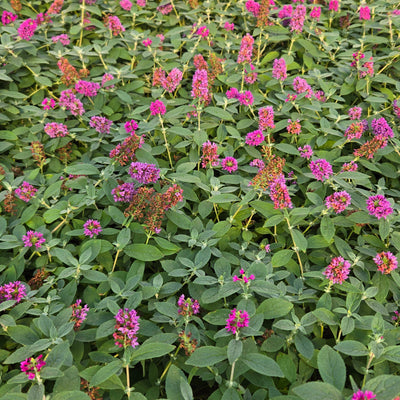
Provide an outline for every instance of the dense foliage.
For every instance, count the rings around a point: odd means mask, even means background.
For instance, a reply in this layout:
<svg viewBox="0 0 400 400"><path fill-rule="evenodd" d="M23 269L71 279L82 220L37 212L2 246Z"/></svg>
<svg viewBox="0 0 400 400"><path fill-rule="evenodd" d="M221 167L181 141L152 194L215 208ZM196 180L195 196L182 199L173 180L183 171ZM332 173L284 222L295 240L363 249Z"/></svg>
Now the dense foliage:
<svg viewBox="0 0 400 400"><path fill-rule="evenodd" d="M137 1L121 0L41 1L1 0L0 91L0 250L1 400L166 399L320 400L394 400L400 397L400 276L397 269L400 246L400 142L399 138L400 14L393 0L366 3L344 0L307 2L190 0Z"/></svg>

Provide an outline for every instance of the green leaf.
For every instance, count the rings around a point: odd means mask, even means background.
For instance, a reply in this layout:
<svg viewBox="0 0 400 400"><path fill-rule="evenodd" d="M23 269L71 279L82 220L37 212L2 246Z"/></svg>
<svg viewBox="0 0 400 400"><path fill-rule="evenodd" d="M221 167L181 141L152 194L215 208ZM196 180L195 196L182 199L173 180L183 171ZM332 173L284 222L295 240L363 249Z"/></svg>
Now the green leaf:
<svg viewBox="0 0 400 400"><path fill-rule="evenodd" d="M278 267L286 265L290 260L295 252L292 250L286 249L276 252L272 257L271 262L273 267Z"/></svg>
<svg viewBox="0 0 400 400"><path fill-rule="evenodd" d="M295 146L285 143L279 143L275 145L276 148L284 153L298 156L299 154L299 152Z"/></svg>
<svg viewBox="0 0 400 400"><path fill-rule="evenodd" d="M206 107L204 111L209 114L223 120L228 120L233 121L232 115L227 111L221 108L217 107Z"/></svg>
<svg viewBox="0 0 400 400"><path fill-rule="evenodd" d="M35 342L39 340L39 338L35 332L30 328L26 326L22 325L19 325L15 326L10 326L7 328L7 332L10 337L17 343L25 345L31 345L35 343Z"/></svg>
<svg viewBox="0 0 400 400"><path fill-rule="evenodd" d="M294 243L300 250L304 252L307 250L307 246L308 246L307 240L301 232L295 229L292 229L292 233L294 241Z"/></svg>
<svg viewBox="0 0 400 400"><path fill-rule="evenodd" d="M90 382L90 386L97 386L105 381L117 373L122 367L122 363L120 360L116 360L100 368L94 375L91 379Z"/></svg>
<svg viewBox="0 0 400 400"><path fill-rule="evenodd" d="M317 382L309 382L302 385L293 388L293 392L303 400L319 400L323 399L336 400L342 400L344 399L340 391L329 383Z"/></svg>
<svg viewBox="0 0 400 400"><path fill-rule="evenodd" d="M312 311L313 315L318 319L324 323L328 325L338 325L338 322L336 316L330 310L323 308L317 308L316 310Z"/></svg>
<svg viewBox="0 0 400 400"><path fill-rule="evenodd" d="M320 375L324 382L328 383L336 387L338 390L343 391L346 379L346 366L340 354L335 351L328 345L324 345L318 354L317 361Z"/></svg>
<svg viewBox="0 0 400 400"><path fill-rule="evenodd" d="M193 400L193 392L189 384L186 379L186 378L181 376L180 379L180 389L184 400Z"/></svg>
<svg viewBox="0 0 400 400"><path fill-rule="evenodd" d="M232 388L228 388L224 393L221 399L222 400L239 400L241 399L239 395L237 390L231 387Z"/></svg>
<svg viewBox="0 0 400 400"><path fill-rule="evenodd" d="M329 216L324 216L321 220L321 224L320 226L322 235L327 242L331 241L335 234L335 226Z"/></svg>
<svg viewBox="0 0 400 400"><path fill-rule="evenodd" d="M129 242L131 237L131 230L127 228L123 228L119 233L117 237L117 242L120 248L124 248Z"/></svg>
<svg viewBox="0 0 400 400"><path fill-rule="evenodd" d="M357 341L353 340L346 340L337 344L334 348L335 349L347 355L352 356L365 356L369 354L367 347L363 344Z"/></svg>
<svg viewBox="0 0 400 400"><path fill-rule="evenodd" d="M344 316L341 321L341 324L340 324L343 336L345 336L353 331L355 327L355 323L354 319L348 316Z"/></svg>
<svg viewBox="0 0 400 400"><path fill-rule="evenodd" d="M36 353L44 350L50 347L53 341L49 339L41 339L31 345L19 348L7 358L4 362L4 364L13 364L18 363L25 360L26 358L30 357Z"/></svg>
<svg viewBox="0 0 400 400"><path fill-rule="evenodd" d="M250 204L256 211L260 213L264 216L268 218L269 218L274 215L282 215L281 211L274 209L274 204L259 200L255 200L250 203Z"/></svg>
<svg viewBox="0 0 400 400"><path fill-rule="evenodd" d="M232 364L237 360L238 360L242 353L243 347L243 342L239 340L233 339L229 342L227 351L228 359L229 363Z"/></svg>
<svg viewBox="0 0 400 400"><path fill-rule="evenodd" d="M206 367L211 366L226 359L227 357L227 352L226 348L217 347L211 346L202 346L204 347L197 348L194 352L189 358L186 362L186 364L191 365L198 367Z"/></svg>
<svg viewBox="0 0 400 400"><path fill-rule="evenodd" d="M79 175L96 175L100 172L96 167L91 164L83 163L79 164L75 164L70 166L65 167L65 172L66 174Z"/></svg>
<svg viewBox="0 0 400 400"><path fill-rule="evenodd" d="M164 254L156 247L151 245L145 244L132 244L124 247L124 252L129 256L138 260L143 261L153 261L158 260L164 257Z"/></svg>
<svg viewBox="0 0 400 400"><path fill-rule="evenodd" d="M368 381L363 389L372 391L376 395L378 400L392 400L394 397L399 395L400 391L400 376L388 375L380 375Z"/></svg>
<svg viewBox="0 0 400 400"><path fill-rule="evenodd" d="M212 196L207 200L213 203L230 203L234 202L239 201L239 199L236 195L230 194L217 194Z"/></svg>
<svg viewBox="0 0 400 400"><path fill-rule="evenodd" d="M52 398L52 400L90 400L91 398L85 392L81 391L73 390L75 391L68 391L62 392L55 394Z"/></svg>
<svg viewBox="0 0 400 400"><path fill-rule="evenodd" d="M165 343L147 343L140 346L135 350L133 351L132 356L132 361L140 361L160 357L164 355L169 353L175 349L175 346Z"/></svg>
<svg viewBox="0 0 400 400"><path fill-rule="evenodd" d="M185 377L184 373L177 367L173 363L169 369L166 377L165 388L168 400L169 399L184 400L183 394L181 392L181 388L180 379Z"/></svg>
<svg viewBox="0 0 400 400"><path fill-rule="evenodd" d="M44 388L43 384L36 384L32 386L31 387L28 392L27 400L43 400L44 394Z"/></svg>
<svg viewBox="0 0 400 400"><path fill-rule="evenodd" d="M284 377L284 375L278 364L271 358L267 356L261 354L255 353L250 353L240 357L244 364L254 371L263 375L267 376L280 377Z"/></svg>
<svg viewBox="0 0 400 400"><path fill-rule="evenodd" d="M282 298L271 298L263 301L257 309L257 313L263 313L265 319L273 319L281 317L286 315L293 309L293 304L287 300Z"/></svg>
<svg viewBox="0 0 400 400"><path fill-rule="evenodd" d="M314 346L310 339L309 339L304 335L298 332L295 336L295 340L294 340L297 351L307 359L311 359L313 356L314 350Z"/></svg>

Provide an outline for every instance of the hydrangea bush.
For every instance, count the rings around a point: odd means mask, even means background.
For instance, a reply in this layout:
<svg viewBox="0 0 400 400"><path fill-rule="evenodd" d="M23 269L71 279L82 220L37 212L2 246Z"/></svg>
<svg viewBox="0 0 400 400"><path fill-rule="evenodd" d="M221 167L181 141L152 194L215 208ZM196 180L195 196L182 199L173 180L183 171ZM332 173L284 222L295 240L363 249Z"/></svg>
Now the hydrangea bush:
<svg viewBox="0 0 400 400"><path fill-rule="evenodd" d="M0 66L0 336L0 400L121 400L191 399L230 400L400 400L400 276L397 270L400 247L400 143L398 130L400 114L400 13L395 1L308 1L140 0L64 0L44 1L0 0L1 23Z"/></svg>

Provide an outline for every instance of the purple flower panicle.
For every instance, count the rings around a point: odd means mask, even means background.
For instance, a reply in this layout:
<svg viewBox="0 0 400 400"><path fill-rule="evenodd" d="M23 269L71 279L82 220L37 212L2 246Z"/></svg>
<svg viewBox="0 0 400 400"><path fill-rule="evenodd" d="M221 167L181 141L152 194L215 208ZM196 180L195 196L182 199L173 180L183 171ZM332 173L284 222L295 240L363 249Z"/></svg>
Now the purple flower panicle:
<svg viewBox="0 0 400 400"><path fill-rule="evenodd" d="M131 177L139 182L143 184L153 183L157 182L160 176L160 170L154 164L150 164L138 162L132 162L128 172Z"/></svg>
<svg viewBox="0 0 400 400"><path fill-rule="evenodd" d="M139 329L140 325L138 321L139 317L134 309L131 310L127 308L123 309L120 309L115 317L116 321L115 327L116 331L113 335L115 341L115 345L121 348L123 347L125 348L129 346L133 347L133 348L139 345L136 335Z"/></svg>
<svg viewBox="0 0 400 400"><path fill-rule="evenodd" d="M182 294L179 298L177 303L179 308L178 313L183 316L191 316L194 314L198 314L200 311L200 307L198 301L193 299L194 298L185 298L185 295Z"/></svg>
<svg viewBox="0 0 400 400"><path fill-rule="evenodd" d="M322 181L331 177L333 174L332 166L331 165L327 160L323 159L320 159L313 161L310 163L310 167L311 171L316 179Z"/></svg>
<svg viewBox="0 0 400 400"><path fill-rule="evenodd" d="M25 296L26 298L26 289L22 282L18 281L13 281L15 282L10 282L1 286L0 287L0 303L1 303L8 300L13 300L17 303L19 303Z"/></svg>
<svg viewBox="0 0 400 400"><path fill-rule="evenodd" d="M83 322L86 320L89 309L88 305L84 305L83 308L81 304L82 300L78 299L71 307L73 308L71 319L75 324L74 325L74 330L78 330Z"/></svg>

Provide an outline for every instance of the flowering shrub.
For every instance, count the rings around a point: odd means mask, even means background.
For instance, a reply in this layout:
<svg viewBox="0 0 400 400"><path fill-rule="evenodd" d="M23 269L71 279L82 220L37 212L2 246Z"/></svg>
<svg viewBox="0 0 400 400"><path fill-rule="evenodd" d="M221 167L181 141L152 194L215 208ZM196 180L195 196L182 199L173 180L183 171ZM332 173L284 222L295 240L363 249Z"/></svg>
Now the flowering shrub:
<svg viewBox="0 0 400 400"><path fill-rule="evenodd" d="M145 0L52 0L40 1L0 0L0 122L0 353L1 363L0 400L18 399L37 400L164 400L266 400L398 400L400 396L400 277L397 264L400 250L400 142L399 138L400 98L400 11L396 2L309 1Z"/></svg>

